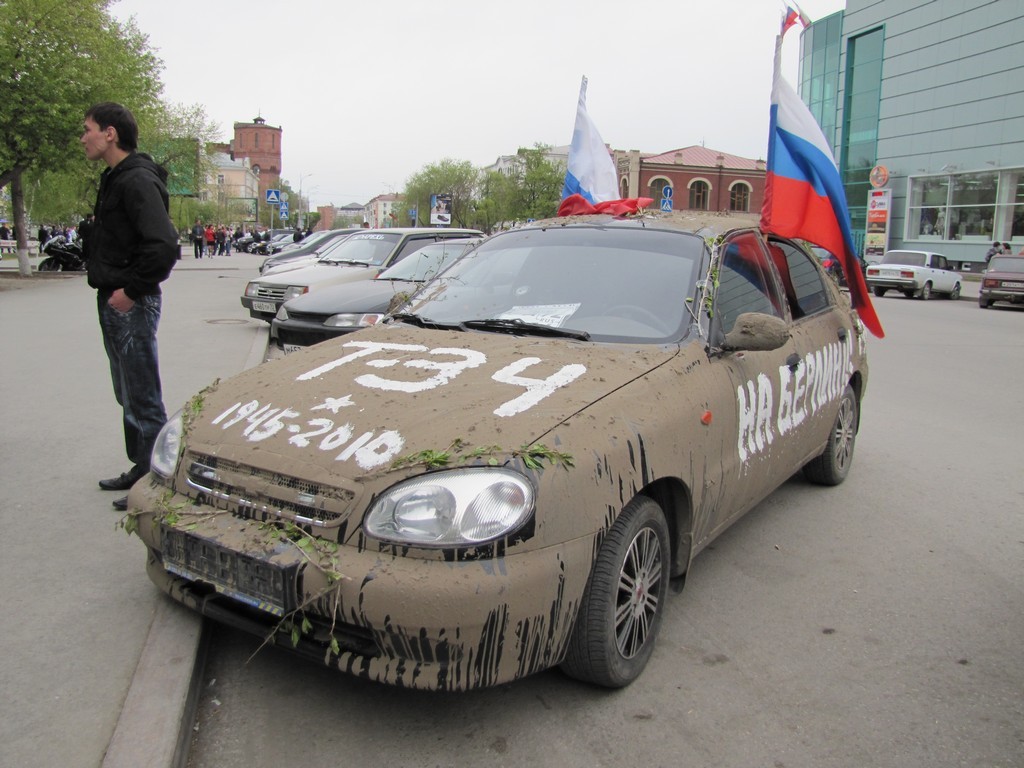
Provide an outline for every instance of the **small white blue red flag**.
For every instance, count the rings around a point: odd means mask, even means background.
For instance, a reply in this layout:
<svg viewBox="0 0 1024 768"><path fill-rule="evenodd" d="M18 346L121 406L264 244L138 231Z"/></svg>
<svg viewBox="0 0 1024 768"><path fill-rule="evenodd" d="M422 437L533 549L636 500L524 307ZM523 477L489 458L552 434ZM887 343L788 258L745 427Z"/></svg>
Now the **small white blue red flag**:
<svg viewBox="0 0 1024 768"><path fill-rule="evenodd" d="M566 176L562 192L562 200L574 194L579 194L592 204L618 199L620 195L614 163L602 138L587 112L586 105L587 77L582 78L575 124L568 159Z"/></svg>

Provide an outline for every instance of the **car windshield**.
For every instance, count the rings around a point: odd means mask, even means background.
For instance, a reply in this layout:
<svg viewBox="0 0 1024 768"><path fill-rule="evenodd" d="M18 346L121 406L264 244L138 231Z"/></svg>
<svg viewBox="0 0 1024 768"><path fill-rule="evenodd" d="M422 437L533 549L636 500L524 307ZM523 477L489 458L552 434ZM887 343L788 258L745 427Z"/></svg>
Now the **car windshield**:
<svg viewBox="0 0 1024 768"><path fill-rule="evenodd" d="M1003 257L995 256L991 259L987 269L990 271L1020 273L1024 274L1024 258L1016 257Z"/></svg>
<svg viewBox="0 0 1024 768"><path fill-rule="evenodd" d="M925 262L926 254L920 252L904 251L890 251L885 253L881 262L883 264L890 264L912 266L924 266Z"/></svg>
<svg viewBox="0 0 1024 768"><path fill-rule="evenodd" d="M527 228L495 236L447 267L408 309L407 321L509 333L548 335L575 335L598 341L637 343L660 343L680 339L689 326L698 265L705 251L703 238L685 233L628 226L561 226L548 228Z"/></svg>
<svg viewBox="0 0 1024 768"><path fill-rule="evenodd" d="M439 272L442 265L460 255L473 243L478 241L453 240L433 243L413 252L396 264L382 272L377 279L382 280L393 280L424 281L432 277Z"/></svg>
<svg viewBox="0 0 1024 768"><path fill-rule="evenodd" d="M333 247L324 251L320 258L320 262L331 263L360 262L372 265L378 265L384 262L401 238L401 234L397 233L371 232L353 233L342 240Z"/></svg>

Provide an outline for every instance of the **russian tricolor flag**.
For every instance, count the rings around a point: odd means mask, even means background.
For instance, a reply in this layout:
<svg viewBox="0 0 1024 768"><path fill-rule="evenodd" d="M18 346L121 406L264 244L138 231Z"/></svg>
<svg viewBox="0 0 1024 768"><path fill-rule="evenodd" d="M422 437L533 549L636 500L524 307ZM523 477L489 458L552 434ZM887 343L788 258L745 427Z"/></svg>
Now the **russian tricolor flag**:
<svg viewBox="0 0 1024 768"><path fill-rule="evenodd" d="M568 158L567 169L562 194L562 200L577 193L593 204L620 198L615 166L604 142L587 112L586 103L587 78L583 76L581 84L576 119Z"/></svg>
<svg viewBox="0 0 1024 768"><path fill-rule="evenodd" d="M765 195L761 219L761 230L785 237L802 239L828 250L838 258L846 276L852 304L869 331L881 339L885 335L876 314L855 251L845 193L830 147L810 112L793 89L780 75L781 34L777 41L771 105Z"/></svg>

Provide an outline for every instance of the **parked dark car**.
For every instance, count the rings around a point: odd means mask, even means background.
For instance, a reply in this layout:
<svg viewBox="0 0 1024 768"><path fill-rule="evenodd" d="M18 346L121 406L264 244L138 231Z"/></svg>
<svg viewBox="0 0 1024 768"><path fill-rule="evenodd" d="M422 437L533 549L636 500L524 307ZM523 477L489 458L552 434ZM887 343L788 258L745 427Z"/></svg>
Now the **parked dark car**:
<svg viewBox="0 0 1024 768"><path fill-rule="evenodd" d="M988 308L995 302L1006 302L1014 304L1024 303L1024 256L1016 256L1003 255L992 257L983 275L979 293L979 306L984 309Z"/></svg>
<svg viewBox="0 0 1024 768"><path fill-rule="evenodd" d="M395 306L401 305L427 281L446 265L480 243L480 238L473 239L441 241L424 246L370 280L332 286L300 296L284 303L272 323L271 335L279 348L287 353L376 324Z"/></svg>

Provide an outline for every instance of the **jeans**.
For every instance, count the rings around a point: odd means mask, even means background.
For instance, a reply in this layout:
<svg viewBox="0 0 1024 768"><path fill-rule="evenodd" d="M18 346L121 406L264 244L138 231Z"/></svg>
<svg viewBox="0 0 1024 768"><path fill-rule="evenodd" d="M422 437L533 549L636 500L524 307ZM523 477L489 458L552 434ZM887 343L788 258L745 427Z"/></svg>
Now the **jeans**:
<svg viewBox="0 0 1024 768"><path fill-rule="evenodd" d="M157 342L156 336L161 312L161 295L142 296L127 313L121 313L107 304L111 292L99 291L97 296L99 320L105 349L109 360L112 382L116 401L123 408L123 423L126 453L130 461L141 469L148 470L152 450L159 431L167 421L159 373Z"/></svg>

